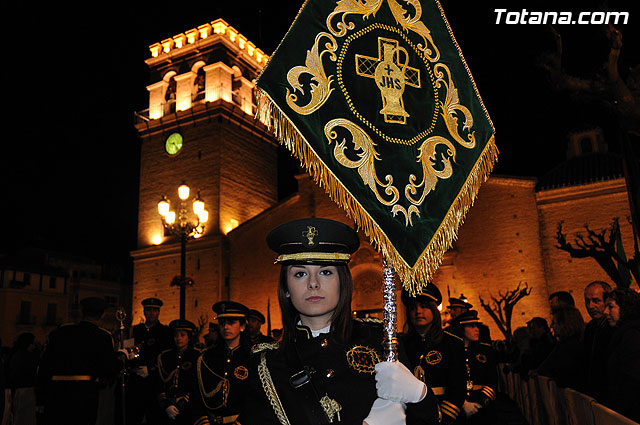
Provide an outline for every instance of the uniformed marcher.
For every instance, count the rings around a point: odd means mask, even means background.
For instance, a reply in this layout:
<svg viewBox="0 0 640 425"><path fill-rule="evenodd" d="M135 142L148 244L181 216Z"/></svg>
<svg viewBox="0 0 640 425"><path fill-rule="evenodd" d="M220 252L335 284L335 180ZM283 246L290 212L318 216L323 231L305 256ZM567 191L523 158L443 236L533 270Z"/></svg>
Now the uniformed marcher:
<svg viewBox="0 0 640 425"><path fill-rule="evenodd" d="M449 324L443 330L451 332L450 326L455 320L459 316L466 313L472 309L474 305L470 304L461 294L461 298L455 298L453 297L449 298L449 304L447 308L451 317ZM491 343L491 339L489 327L482 323L479 323L478 325L480 332L480 341L487 343Z"/></svg>
<svg viewBox="0 0 640 425"><path fill-rule="evenodd" d="M152 377L156 372L157 358L160 353L172 347L173 343L173 333L171 329L159 321L160 309L164 303L157 298L146 298L141 302L146 322L134 325L132 332L135 346L140 348L140 357L130 362L131 370L128 374L128 380L126 390L127 425L137 425L144 422L151 423L156 423L164 419L164 413L160 408L154 393L154 381Z"/></svg>
<svg viewBox="0 0 640 425"><path fill-rule="evenodd" d="M437 397L442 424L464 423L464 414L460 414L464 403L466 392L466 369L464 353L464 345L461 338L447 331L443 331L441 324L441 317L438 308L442 301L441 293L435 284L429 282L422 292L412 297L403 289L401 299L406 308L407 319L406 324L408 331L398 337L409 358L411 369L416 377L426 383Z"/></svg>
<svg viewBox="0 0 640 425"><path fill-rule="evenodd" d="M259 344L253 348L252 364L249 373L249 393L239 421L244 425L308 424L312 425L333 423L362 425L363 423L392 425L405 423L405 415L415 418L418 423L425 424L437 419L437 408L434 397L423 383L416 379L407 368L399 362L381 362L383 333L380 321L354 319L351 310L353 283L347 263L360 244L357 233L346 224L317 217L284 223L267 236L267 244L278 254L277 263L281 264L278 294L283 326L283 333L281 342Z"/></svg>
<svg viewBox="0 0 640 425"><path fill-rule="evenodd" d="M457 317L451 324L451 331L463 339L465 347L465 356L467 372L467 392L463 409L467 417L467 424L486 425L495 424L498 420L494 402L496 398L497 380L497 366L495 353L491 345L480 341L480 323L477 311L471 310Z"/></svg>
<svg viewBox="0 0 640 425"><path fill-rule="evenodd" d="M219 301L211 307L216 314L220 332L221 342L204 351L197 362L197 377L199 389L199 401L205 409L195 425L214 424L231 424L235 423L240 411L246 389L250 351L250 343L245 332L248 308L240 303L229 301Z"/></svg>
<svg viewBox="0 0 640 425"><path fill-rule="evenodd" d="M89 297L81 301L82 320L77 323L63 325L50 333L47 341L38 372L39 391L44 397L44 420L46 425L66 424L75 425L92 425L96 424L100 388L112 383L123 366L123 361L119 359L110 333L98 325L107 305L103 298Z"/></svg>
<svg viewBox="0 0 640 425"><path fill-rule="evenodd" d="M157 394L161 409L165 412L166 416L164 423L191 425L199 415L198 406L199 391L197 381L196 366L200 351L194 348L196 325L190 321L179 319L173 321L168 325L174 334L174 347L164 351L157 357L157 372L156 376ZM195 399L195 403L190 402Z"/></svg>
<svg viewBox="0 0 640 425"><path fill-rule="evenodd" d="M261 331L261 326L266 322L264 315L259 311L254 309L250 309L247 318L247 333L250 339L252 345L260 343L273 342L275 341L272 337L264 335Z"/></svg>

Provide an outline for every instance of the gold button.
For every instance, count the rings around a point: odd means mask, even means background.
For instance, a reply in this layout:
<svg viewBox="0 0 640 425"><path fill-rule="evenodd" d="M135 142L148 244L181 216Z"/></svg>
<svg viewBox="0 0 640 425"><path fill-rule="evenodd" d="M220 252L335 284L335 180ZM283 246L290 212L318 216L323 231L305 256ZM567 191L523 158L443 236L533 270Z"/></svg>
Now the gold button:
<svg viewBox="0 0 640 425"><path fill-rule="evenodd" d="M227 376L228 374L228 372L226 372L225 371L224 376Z"/></svg>
<svg viewBox="0 0 640 425"><path fill-rule="evenodd" d="M229 358L227 358L227 363L230 363L231 361L231 359Z"/></svg>
<svg viewBox="0 0 640 425"><path fill-rule="evenodd" d="M322 348L323 347L327 347L328 345L328 341L325 339L323 339L321 343Z"/></svg>
<svg viewBox="0 0 640 425"><path fill-rule="evenodd" d="M334 371L331 369L327 369L326 373L326 377L328 378L332 378L334 374Z"/></svg>

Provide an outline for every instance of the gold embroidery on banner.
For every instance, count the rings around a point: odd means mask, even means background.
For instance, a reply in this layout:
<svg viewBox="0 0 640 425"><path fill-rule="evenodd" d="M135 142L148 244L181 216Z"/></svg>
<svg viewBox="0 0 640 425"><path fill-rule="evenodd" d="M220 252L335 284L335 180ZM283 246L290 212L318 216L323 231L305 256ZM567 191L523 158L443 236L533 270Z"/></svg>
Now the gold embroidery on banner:
<svg viewBox="0 0 640 425"><path fill-rule="evenodd" d="M363 20L369 16L376 13L382 4L384 0L339 0L333 12L329 14L326 20L327 27L335 36L340 37L344 36L348 30L354 29L354 24L345 22L346 15L355 14L362 15ZM336 24L337 29L332 26L331 22L335 16L339 15L342 14L342 20Z"/></svg>
<svg viewBox="0 0 640 425"><path fill-rule="evenodd" d="M464 106L459 104L459 99L457 90L452 80L449 68L443 64L435 64L434 71L437 77L436 83L438 88L443 84L446 88L446 93L445 102L441 102L443 110L442 114L450 134L453 138L465 148L470 149L475 148L475 136L472 131L467 135L468 141L464 140L458 133L458 119L455 111L460 111L464 116L463 130L469 130L473 125L473 117L470 111Z"/></svg>
<svg viewBox="0 0 640 425"><path fill-rule="evenodd" d="M397 188L393 186L393 176L389 175L385 176L386 184L381 181L376 174L375 165L375 161L379 160L379 156L375 149L375 144L366 132L349 120L339 118L332 120L326 124L324 129L325 135L328 139L330 145L333 140L337 141L333 153L336 160L342 165L349 168L357 168L359 174L366 186L370 188L380 203L387 206L393 206L399 199L399 192ZM357 161L350 160L345 153L345 148L346 140L344 139L338 144L337 137L336 127L342 127L349 131L351 135L353 148L359 158ZM387 196L391 196L391 200L385 200L378 191L378 186L381 186Z"/></svg>
<svg viewBox="0 0 640 425"><path fill-rule="evenodd" d="M241 366L237 366L234 370L234 376L238 379L243 380L247 378L249 373L247 368L245 366L239 365Z"/></svg>
<svg viewBox="0 0 640 425"><path fill-rule="evenodd" d="M422 14L422 8L419 0L405 0L414 8L413 17L399 4L394 0L388 0L389 7L395 18L397 23L403 27L406 31L410 30L421 36L425 44L424 46L418 45L425 55L431 62L435 62L439 60L440 54L437 47L434 42L429 30L421 20Z"/></svg>
<svg viewBox="0 0 640 425"><path fill-rule="evenodd" d="M346 353L347 361L350 367L360 373L375 374L375 365L381 361L375 349L365 346L358 345L353 347Z"/></svg>
<svg viewBox="0 0 640 425"><path fill-rule="evenodd" d="M328 53L331 60L335 62L336 58L335 52L337 48L335 39L330 34L322 32L316 35L315 42L311 50L307 52L305 66L297 66L289 70L287 74L287 80L294 90L292 94L287 87L286 103L298 114L307 115L313 113L321 107L329 97L334 88L331 88L332 76L327 77L322 64L322 55ZM303 74L309 74L312 76L310 86L311 99L308 104L304 106L300 106L296 104L297 98L296 91L304 92L298 78ZM329 40L325 45L326 50L319 52L319 48L320 40L326 36Z"/></svg>
<svg viewBox="0 0 640 425"><path fill-rule="evenodd" d="M348 108L357 118L374 132L378 136L391 143L397 143L407 145L412 145L430 134L434 128L440 115L439 108L441 104L436 84L436 80L430 65L422 53L400 29L379 23L375 23L347 37L341 47L336 65L336 72L338 84L347 103ZM368 119L358 112L344 83L343 75L344 71L343 67L343 63L346 58L346 53L350 46L351 42L376 29L380 29L393 32L413 49L418 56L422 59L426 70L426 75L433 89L434 101L434 108L430 123L428 128L410 139L401 139L390 136L384 133ZM377 64L371 63L372 58L356 54L356 73L359 67L361 74L367 73L367 68L374 68ZM413 83L421 76L410 71L408 76Z"/></svg>
<svg viewBox="0 0 640 425"><path fill-rule="evenodd" d="M420 69L408 66L409 56L407 51L396 40L378 37L378 58L355 54L356 75L374 79L381 94L383 107L380 113L384 116L385 122L392 123L406 124L406 119L410 116L405 110L402 96L405 89L405 84L420 89Z"/></svg>
<svg viewBox="0 0 640 425"><path fill-rule="evenodd" d="M476 359L481 363L485 363L487 362L487 358L484 354L480 353L476 355Z"/></svg>

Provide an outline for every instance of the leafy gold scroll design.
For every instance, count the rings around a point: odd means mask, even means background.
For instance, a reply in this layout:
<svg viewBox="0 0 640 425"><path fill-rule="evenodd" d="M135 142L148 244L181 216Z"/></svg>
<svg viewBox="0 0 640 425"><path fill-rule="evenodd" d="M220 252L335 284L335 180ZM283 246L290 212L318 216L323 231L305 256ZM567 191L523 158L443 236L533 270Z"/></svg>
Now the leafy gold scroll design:
<svg viewBox="0 0 640 425"><path fill-rule="evenodd" d="M424 202L425 198L431 191L435 189L438 180L450 178L453 174L453 167L451 163L451 159L455 160L456 151L454 145L447 139L441 136L431 136L423 142L418 150L418 162L422 165L423 177L421 183L416 183L417 178L413 173L409 177L409 183L405 188L405 197L414 205L419 206ZM446 155L442 152L440 155L443 166L440 171L436 166L437 154L436 147L441 144L447 146ZM422 188L422 194L417 200L412 197L417 194L419 188Z"/></svg>
<svg viewBox="0 0 640 425"><path fill-rule="evenodd" d="M439 51L433 40L431 33L424 23L420 20L422 16L422 7L419 0L407 0L407 3L411 5L415 10L412 18L406 9L404 9L396 0L387 0L391 11L397 23L403 27L406 31L411 30L420 36L424 42L424 46L418 44L418 48L423 51L426 57L432 62L437 62L440 57Z"/></svg>
<svg viewBox="0 0 640 425"><path fill-rule="evenodd" d="M442 109L442 114L449 132L452 137L465 148L471 149L475 147L476 143L474 132L469 132L466 140L458 133L458 118L455 111L459 111L464 115L463 130L468 131L473 125L473 117L468 108L459 103L459 99L458 92L453 82L449 68L445 65L440 63L434 66L434 73L436 77L436 87L439 88L443 85L446 89L446 94L444 102L440 102Z"/></svg>
<svg viewBox="0 0 640 425"><path fill-rule="evenodd" d="M325 32L317 33L312 49L307 51L305 65L294 66L287 74L287 80L293 89L293 94L287 87L286 102L296 113L303 115L308 115L319 109L328 99L334 88L331 87L332 80L332 76L327 77L323 67L322 56L327 53L332 61L336 61L337 57L335 53L337 46L336 41L332 35ZM296 91L304 94L303 87L299 80L302 74L311 74L311 90L310 88L311 100L305 105L298 105ZM320 51L320 42L325 37L329 39L324 45L324 49Z"/></svg>
<svg viewBox="0 0 640 425"><path fill-rule="evenodd" d="M329 14L326 20L327 27L334 36L341 37L346 35L347 31L354 29L355 27L353 23L345 23L346 16L350 14L355 14L362 15L364 19L377 12L382 4L384 0L339 0L333 12ZM335 28L332 24L333 17L342 14L341 21L336 23Z"/></svg>
<svg viewBox="0 0 640 425"><path fill-rule="evenodd" d="M329 121L325 126L324 131L330 145L335 139L336 143L333 150L334 157L338 163L348 168L357 169L360 176L364 184L369 187L380 203L386 206L391 206L397 203L399 199L399 191L393 184L393 176L386 174L384 184L378 177L375 168L375 162L380 159L379 155L375 149L375 144L368 134L356 124L346 119L339 118ZM346 154L346 138L339 142L337 141L338 135L336 131L336 127L341 127L347 130L351 134L352 150L359 159L357 160L351 160ZM379 191L378 186L383 187L385 195L392 199L385 199Z"/></svg>
<svg viewBox="0 0 640 425"><path fill-rule="evenodd" d="M433 40L430 30L426 26L421 20L422 14L422 7L419 0L406 0L408 4L412 6L414 10L411 12L407 10L395 0L387 0L390 9L397 23L406 31L412 31L419 35L424 41L424 45L418 45L418 49L424 52L426 58L432 62L437 62L440 57L439 51ZM348 15L361 15L364 20L377 12L384 2L384 0L339 0L333 12L328 15L326 22L327 27L332 34L337 37L344 37L348 31L352 30L356 27L353 22L346 23L346 19ZM341 20L333 24L334 18L341 15Z"/></svg>

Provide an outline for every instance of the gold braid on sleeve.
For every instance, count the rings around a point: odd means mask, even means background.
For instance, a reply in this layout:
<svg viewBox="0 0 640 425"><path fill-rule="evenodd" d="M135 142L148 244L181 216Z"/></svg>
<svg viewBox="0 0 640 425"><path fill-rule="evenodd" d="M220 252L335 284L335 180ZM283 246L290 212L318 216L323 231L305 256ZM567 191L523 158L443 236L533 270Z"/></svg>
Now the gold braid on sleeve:
<svg viewBox="0 0 640 425"><path fill-rule="evenodd" d="M258 366L258 375L265 393L275 413L281 424L286 425L291 425L278 395L270 373L266 363L266 352L262 352L259 365Z"/></svg>

